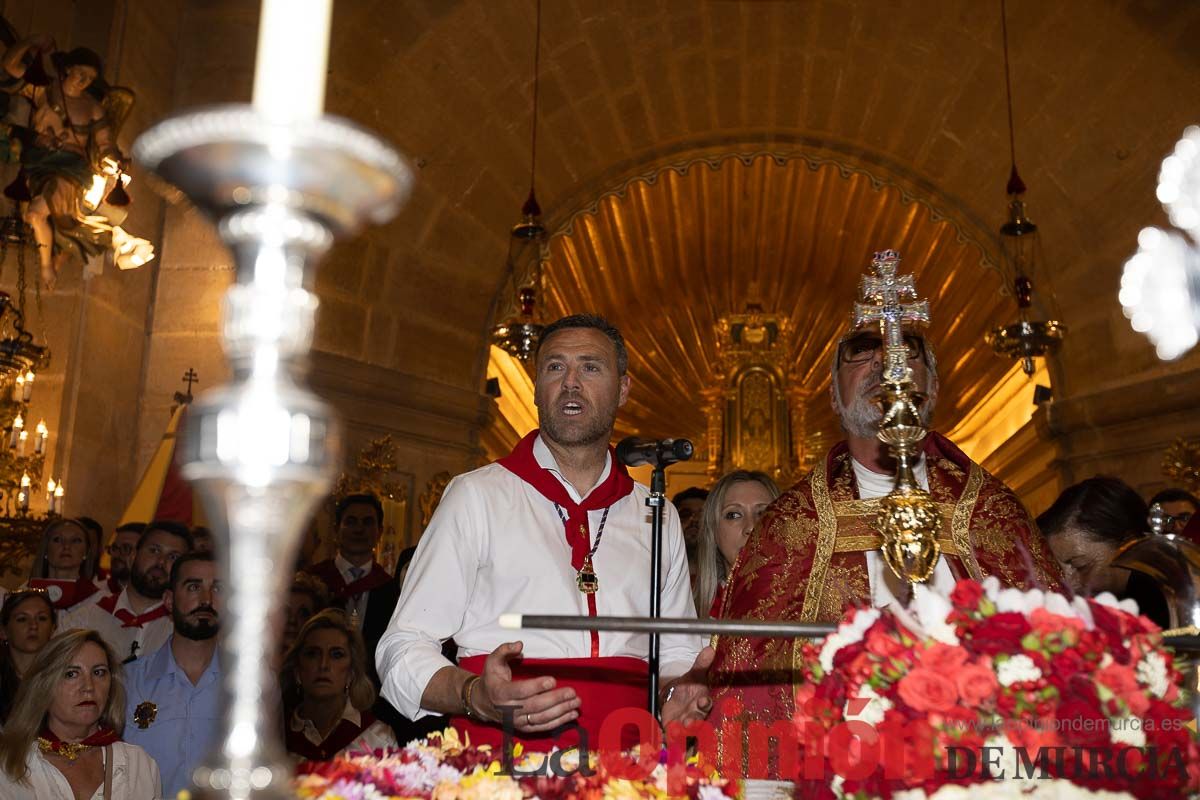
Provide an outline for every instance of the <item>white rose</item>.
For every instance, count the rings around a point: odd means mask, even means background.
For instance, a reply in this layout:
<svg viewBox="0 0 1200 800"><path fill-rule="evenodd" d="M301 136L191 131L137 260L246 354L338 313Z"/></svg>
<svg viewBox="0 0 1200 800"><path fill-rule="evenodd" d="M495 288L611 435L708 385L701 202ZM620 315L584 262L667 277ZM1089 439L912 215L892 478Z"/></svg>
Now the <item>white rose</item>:
<svg viewBox="0 0 1200 800"><path fill-rule="evenodd" d="M848 709L857 701L853 698L848 700L844 714L845 720L858 720L873 726L880 724L884 719L887 710L891 709L893 705L891 701L884 697L879 696L869 685L865 684L858 691L857 702L867 701L858 713L851 713Z"/></svg>
<svg viewBox="0 0 1200 800"><path fill-rule="evenodd" d="M1139 611L1136 602L1132 599L1118 600L1111 592L1103 592L1093 598L1096 603L1109 607L1116 608L1127 613L1138 615Z"/></svg>
<svg viewBox="0 0 1200 800"><path fill-rule="evenodd" d="M1145 734L1142 728L1142 721L1138 718L1124 716L1111 721L1110 726L1111 741L1115 744L1124 744L1137 748L1145 747L1146 741Z"/></svg>
<svg viewBox="0 0 1200 800"><path fill-rule="evenodd" d="M1148 688L1151 693L1160 698L1164 697L1170 686L1165 659L1161 653L1155 652L1150 652L1139 662L1136 668L1136 674L1137 680Z"/></svg>
<svg viewBox="0 0 1200 800"><path fill-rule="evenodd" d="M1018 654L998 663L996 668L997 678L1000 684L1007 687L1019 682L1036 681L1042 677L1042 673L1029 656L1022 654Z"/></svg>

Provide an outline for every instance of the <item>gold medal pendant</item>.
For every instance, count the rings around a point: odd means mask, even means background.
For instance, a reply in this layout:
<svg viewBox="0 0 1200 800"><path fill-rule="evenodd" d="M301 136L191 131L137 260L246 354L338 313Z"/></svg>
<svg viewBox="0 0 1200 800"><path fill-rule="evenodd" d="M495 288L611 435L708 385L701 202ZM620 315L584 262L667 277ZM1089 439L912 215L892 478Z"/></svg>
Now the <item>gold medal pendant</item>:
<svg viewBox="0 0 1200 800"><path fill-rule="evenodd" d="M598 579L594 571L590 555L588 556L577 574L577 585L580 592L586 594L595 594L598 589Z"/></svg>

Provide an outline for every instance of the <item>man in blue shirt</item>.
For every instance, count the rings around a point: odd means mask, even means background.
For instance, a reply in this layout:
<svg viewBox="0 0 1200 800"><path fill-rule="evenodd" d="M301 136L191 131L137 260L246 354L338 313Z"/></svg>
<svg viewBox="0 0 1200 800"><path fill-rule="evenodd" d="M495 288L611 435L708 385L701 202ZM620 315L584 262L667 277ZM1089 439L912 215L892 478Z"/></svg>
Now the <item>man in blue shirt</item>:
<svg viewBox="0 0 1200 800"><path fill-rule="evenodd" d="M211 553L193 552L180 556L172 567L169 587L163 595L163 604L170 610L174 633L159 650L130 664L126 672L127 708L124 740L143 748L159 763L164 797L174 798L180 790L191 788L191 775L219 741L221 673L217 650L221 588Z"/></svg>

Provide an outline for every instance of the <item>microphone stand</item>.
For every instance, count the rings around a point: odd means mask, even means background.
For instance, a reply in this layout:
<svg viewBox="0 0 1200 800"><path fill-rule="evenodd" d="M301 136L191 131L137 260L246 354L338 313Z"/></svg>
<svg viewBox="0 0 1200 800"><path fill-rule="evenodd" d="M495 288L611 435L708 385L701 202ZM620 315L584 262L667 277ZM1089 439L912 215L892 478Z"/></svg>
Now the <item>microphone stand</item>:
<svg viewBox="0 0 1200 800"><path fill-rule="evenodd" d="M650 618L656 620L661 617L661 560L664 506L666 501L665 488L665 465L656 459L651 476L650 493L646 500L646 504L651 510L651 571ZM659 715L659 687L660 633L652 630L649 634L648 656L649 674L648 707L650 715L657 720Z"/></svg>

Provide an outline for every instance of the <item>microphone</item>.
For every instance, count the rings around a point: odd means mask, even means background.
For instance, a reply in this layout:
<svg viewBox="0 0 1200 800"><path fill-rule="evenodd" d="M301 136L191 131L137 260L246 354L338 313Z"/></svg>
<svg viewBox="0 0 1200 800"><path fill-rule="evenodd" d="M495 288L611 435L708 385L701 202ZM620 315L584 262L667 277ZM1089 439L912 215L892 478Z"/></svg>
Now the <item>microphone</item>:
<svg viewBox="0 0 1200 800"><path fill-rule="evenodd" d="M653 440L636 437L627 437L616 446L616 457L627 466L633 467L648 464L660 468L676 462L690 460L694 452L694 447L690 441L684 438Z"/></svg>

